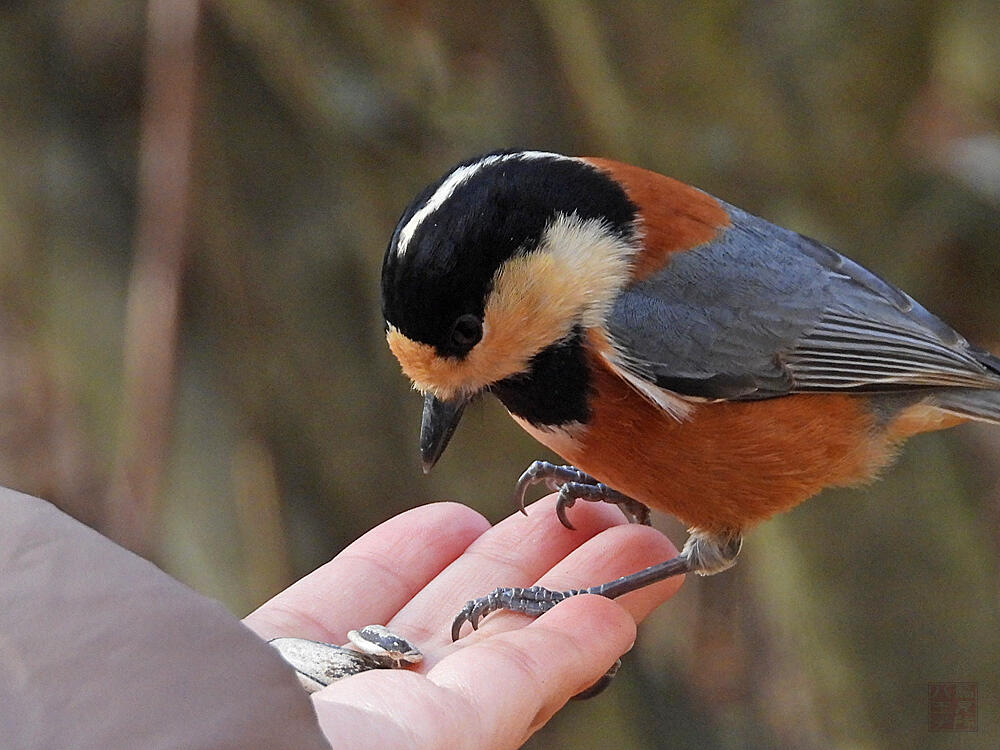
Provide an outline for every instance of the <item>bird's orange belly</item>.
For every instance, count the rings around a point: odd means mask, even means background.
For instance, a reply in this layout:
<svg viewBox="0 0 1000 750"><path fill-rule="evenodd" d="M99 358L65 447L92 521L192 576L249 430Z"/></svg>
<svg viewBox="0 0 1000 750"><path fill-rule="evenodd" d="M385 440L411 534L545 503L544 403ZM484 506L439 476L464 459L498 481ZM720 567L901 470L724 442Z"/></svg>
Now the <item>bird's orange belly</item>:
<svg viewBox="0 0 1000 750"><path fill-rule="evenodd" d="M670 513L690 526L709 531L742 530L799 503L828 486L855 484L869 479L892 459L894 440L877 424L862 395L796 395L758 401L699 403L687 420L679 421L661 411L597 361L592 368L595 397L591 400L592 412L587 424L550 432L521 424L538 440L595 478L651 507Z"/></svg>

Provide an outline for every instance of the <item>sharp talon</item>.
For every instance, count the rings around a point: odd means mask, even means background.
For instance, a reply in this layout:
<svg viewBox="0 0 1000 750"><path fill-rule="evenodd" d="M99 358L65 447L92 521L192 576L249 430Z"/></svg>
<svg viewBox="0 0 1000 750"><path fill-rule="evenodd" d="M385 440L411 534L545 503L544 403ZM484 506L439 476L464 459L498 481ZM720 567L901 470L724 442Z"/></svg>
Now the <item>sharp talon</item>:
<svg viewBox="0 0 1000 750"><path fill-rule="evenodd" d="M472 603L471 601L466 604L453 621L451 630L452 642L458 641L461 636L461 631L463 626L468 620L468 611Z"/></svg>
<svg viewBox="0 0 1000 750"><path fill-rule="evenodd" d="M521 476L515 486L515 498L522 514L527 515L525 505L525 498L528 487L533 483L532 467L529 467Z"/></svg>
<svg viewBox="0 0 1000 750"><path fill-rule="evenodd" d="M528 489L535 484L544 483L551 491L559 490L556 511L560 522L566 529L575 530L567 515L566 510L574 505L575 500L582 499L592 502L605 502L617 505L630 523L638 523L644 525L651 525L649 510L645 505L601 483L593 477L572 466L558 466L542 461L535 461L523 472L515 486L515 498L522 513L526 514L525 500Z"/></svg>
<svg viewBox="0 0 1000 750"><path fill-rule="evenodd" d="M556 507L556 513L559 521L564 527L570 530L575 530L574 526L570 521L565 511L572 506L573 502L563 502L561 496Z"/></svg>

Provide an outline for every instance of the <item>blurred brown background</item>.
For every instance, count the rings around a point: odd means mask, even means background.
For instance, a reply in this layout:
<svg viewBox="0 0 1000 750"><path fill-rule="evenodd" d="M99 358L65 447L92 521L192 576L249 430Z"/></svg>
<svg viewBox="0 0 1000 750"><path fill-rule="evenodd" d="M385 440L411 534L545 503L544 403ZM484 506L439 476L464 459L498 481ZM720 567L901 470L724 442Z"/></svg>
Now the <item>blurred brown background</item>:
<svg viewBox="0 0 1000 750"><path fill-rule="evenodd" d="M1000 7L995 0L684 2L542 0L516 3L252 1L9 0L0 14L0 483L45 497L242 614L379 522L413 505L447 497L467 502L497 521L511 511L509 489L526 463L545 454L490 401L472 411L434 474L420 475L416 445L420 405L384 345L377 292L380 259L398 214L417 191L456 161L496 147L520 146L618 158L678 177L756 213L832 244L905 288L978 343L1000 350ZM753 532L737 568L713 579L693 580L649 621L614 687L599 700L567 707L529 746L536 748L996 748L1000 742L1000 429L966 427L913 440L882 484L827 494ZM976 734L928 733L929 682L976 682L979 726ZM684 530L662 516L655 521L679 544Z"/></svg>

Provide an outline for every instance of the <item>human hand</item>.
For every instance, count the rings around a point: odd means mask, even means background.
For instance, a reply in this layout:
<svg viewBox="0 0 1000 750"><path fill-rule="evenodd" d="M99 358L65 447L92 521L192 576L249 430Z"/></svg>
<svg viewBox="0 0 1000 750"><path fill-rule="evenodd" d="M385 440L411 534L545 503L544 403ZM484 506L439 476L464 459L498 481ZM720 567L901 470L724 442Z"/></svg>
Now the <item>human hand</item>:
<svg viewBox="0 0 1000 750"><path fill-rule="evenodd" d="M574 532L558 524L552 495L530 506L527 517L517 513L491 528L483 516L464 506L447 502L423 506L394 517L364 535L328 563L279 594L247 617L244 623L265 639L290 636L337 644L346 642L346 631L371 623L384 624L419 647L425 658L414 670L372 670L333 683L312 695L321 727L336 748L517 748L573 696L594 683L635 640L635 624L680 588L676 577L612 600L590 595L572 597L535 620L503 611L489 616L478 629L452 644L449 633L452 620L466 600L486 593L496 587L539 584L558 590L604 582L675 556L671 542L650 527L626 524L615 507L580 503L573 511Z"/></svg>

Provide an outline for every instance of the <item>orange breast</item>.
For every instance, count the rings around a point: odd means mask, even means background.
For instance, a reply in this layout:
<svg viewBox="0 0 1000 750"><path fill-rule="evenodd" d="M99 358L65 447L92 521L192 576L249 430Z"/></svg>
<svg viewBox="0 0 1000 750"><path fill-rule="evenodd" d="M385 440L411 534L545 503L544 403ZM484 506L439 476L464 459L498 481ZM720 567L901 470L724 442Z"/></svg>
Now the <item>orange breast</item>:
<svg viewBox="0 0 1000 750"><path fill-rule="evenodd" d="M847 395L798 395L753 402L699 403L689 419L679 422L656 408L612 372L598 355L591 355L596 397L592 402L592 417L572 442L554 435L551 442L533 430L534 435L578 468L651 507L671 513L690 526L709 531L741 530L795 505L828 486L851 484L870 479L893 455L892 440L877 426L862 397Z"/></svg>

